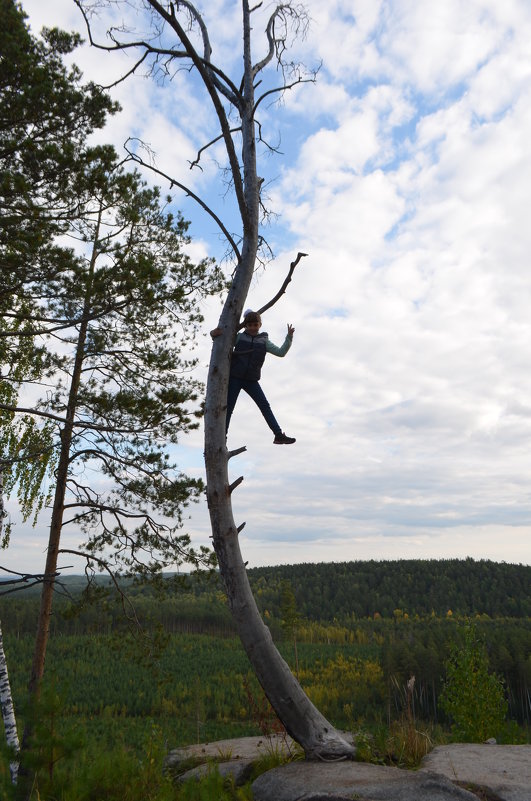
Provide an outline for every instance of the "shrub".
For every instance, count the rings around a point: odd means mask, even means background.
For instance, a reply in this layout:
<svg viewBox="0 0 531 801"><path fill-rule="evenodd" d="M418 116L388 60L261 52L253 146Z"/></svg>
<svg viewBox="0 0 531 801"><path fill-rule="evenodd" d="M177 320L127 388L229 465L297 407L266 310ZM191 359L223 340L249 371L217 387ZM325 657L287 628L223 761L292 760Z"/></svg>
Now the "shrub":
<svg viewBox="0 0 531 801"><path fill-rule="evenodd" d="M440 706L450 717L454 739L463 742L483 742L488 738L497 736L503 727L507 711L507 704L503 682L497 675L489 672L489 662L486 648L472 625L466 625L463 631L463 641L454 643L451 648L450 656L446 664L446 680L440 698Z"/></svg>

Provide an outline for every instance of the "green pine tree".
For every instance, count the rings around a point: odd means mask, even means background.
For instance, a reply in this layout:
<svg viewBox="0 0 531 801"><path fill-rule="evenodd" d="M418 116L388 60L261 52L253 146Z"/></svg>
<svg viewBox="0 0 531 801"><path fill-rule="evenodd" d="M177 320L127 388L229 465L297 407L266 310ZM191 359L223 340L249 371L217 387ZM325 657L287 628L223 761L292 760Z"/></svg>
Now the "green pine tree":
<svg viewBox="0 0 531 801"><path fill-rule="evenodd" d="M56 237L67 230L77 214L77 197L74 177L80 166L80 154L90 133L104 125L107 114L115 112L118 107L103 90L90 83L83 84L79 68L65 66L64 60L81 42L80 36L53 29L44 31L41 37L32 36L21 6L12 0L0 0L0 250L0 491L6 497L16 490L24 519L36 516L45 499L41 489L44 477L54 466L51 427L47 421L15 412L21 388L26 385L33 386L41 380L49 365L49 358L40 335L49 325L36 314L35 293L28 293L28 287L37 282L43 283L58 275L71 260L70 249L58 245ZM8 546L11 527L1 502L0 507L2 522L1 547Z"/></svg>

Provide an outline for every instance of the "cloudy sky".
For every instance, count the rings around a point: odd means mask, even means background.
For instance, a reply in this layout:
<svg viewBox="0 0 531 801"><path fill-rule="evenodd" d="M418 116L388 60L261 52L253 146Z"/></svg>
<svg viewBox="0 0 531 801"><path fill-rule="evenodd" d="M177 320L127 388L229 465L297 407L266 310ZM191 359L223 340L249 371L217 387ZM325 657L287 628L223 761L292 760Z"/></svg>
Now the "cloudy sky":
<svg viewBox="0 0 531 801"><path fill-rule="evenodd" d="M257 274L246 306L259 307L275 293L298 250L306 253L283 300L264 317L264 330L280 345L288 322L296 327L293 347L285 359L268 358L261 383L284 430L298 439L294 447L273 446L270 431L246 395L238 401L229 436L229 446L247 445L247 454L231 461L233 473L246 478L233 497L236 522L248 522L240 540L248 565L365 559L472 557L531 564L531 222L531 5L525 0L307 0L311 23L307 37L296 43L293 56L311 67L321 63L317 81L288 92L282 105L261 110L264 134L283 154L261 153L259 172L266 177L270 207L278 216L266 231L276 259ZM205 160L203 172L190 173L187 162L212 136L212 116L187 71L163 86L138 75L115 89L124 110L102 134L119 147L130 134L146 140L157 153L157 165L177 178L184 178L233 224L233 214L213 161ZM211 0L203 6L213 48L213 60L240 82L240 13L238 0ZM73 0L23 1L35 33L45 24L84 30ZM87 78L109 83L129 62L117 54L107 56L86 46L75 55ZM196 207L175 198L191 222L195 254L223 254L214 226ZM42 570L43 533L18 528L9 561ZM177 457L183 470L202 476L202 435L200 431L184 443ZM197 543L208 543L208 517L204 505L194 510L187 526ZM255 61L266 51L262 32L268 5L254 25ZM210 341L206 334L200 346L201 376L206 377ZM205 309L208 329L217 323L219 303ZM124 5L124 23L143 24L132 11Z"/></svg>

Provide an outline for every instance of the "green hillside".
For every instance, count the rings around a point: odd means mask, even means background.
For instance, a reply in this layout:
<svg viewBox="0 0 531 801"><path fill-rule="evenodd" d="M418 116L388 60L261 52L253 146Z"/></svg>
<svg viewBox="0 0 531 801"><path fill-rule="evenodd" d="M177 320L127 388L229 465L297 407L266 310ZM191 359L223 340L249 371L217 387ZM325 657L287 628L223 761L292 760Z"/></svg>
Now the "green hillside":
<svg viewBox="0 0 531 801"><path fill-rule="evenodd" d="M248 575L260 611L272 626L282 618L282 594L287 585L293 593L299 618L310 622L350 627L353 622L370 619L470 617L509 618L519 619L531 617L531 566L482 561L454 560L359 561L355 562L288 565L248 569ZM126 583L126 589L142 619L161 623L166 630L196 633L230 634L232 625L218 574L200 574L166 578L166 591L160 594L152 588ZM84 576L62 577L52 629L66 633L82 633L86 630L109 633L122 615L121 606L107 601L84 606L81 616L73 613L73 600L79 599L84 583ZM34 632L38 587L0 596L0 616L5 632L30 633ZM101 577L100 587L109 586L107 578Z"/></svg>
<svg viewBox="0 0 531 801"><path fill-rule="evenodd" d="M433 743L450 738L452 722L440 704L449 656L471 625L486 650L489 671L501 680L507 705L507 718L493 734L500 743L529 743L531 719L531 662L530 567L469 560L415 561L308 564L250 569L249 576L257 601L276 644L312 701L336 727L367 734L367 742L380 742L375 758L403 762L400 734L405 719L412 731L427 731ZM163 592L129 582L126 589L144 629L129 631L120 599L110 594L94 603L82 603L82 576L64 578L54 604L44 692L43 741L47 748L51 735L68 746L83 732L82 755L86 765L103 765L107 753L112 764L124 753L139 761L157 742L161 755L171 746L261 733L276 723L234 631L217 573L207 576L166 577ZM16 710L23 722L39 602L36 588L0 597L0 617ZM78 756L58 763L66 771L77 769ZM0 797L2 776L8 776L8 758L0 762ZM286 596L294 601L295 610L286 613Z"/></svg>
<svg viewBox="0 0 531 801"><path fill-rule="evenodd" d="M392 617L397 609L411 616L446 615L450 609L454 615L464 616L487 615L491 617L531 617L531 566L480 560L438 560L359 561L353 562L310 564L257 568L249 571L250 579L261 605L276 610L279 586L284 580L291 583L301 614L308 619L329 621L371 617L377 614L383 617Z"/></svg>

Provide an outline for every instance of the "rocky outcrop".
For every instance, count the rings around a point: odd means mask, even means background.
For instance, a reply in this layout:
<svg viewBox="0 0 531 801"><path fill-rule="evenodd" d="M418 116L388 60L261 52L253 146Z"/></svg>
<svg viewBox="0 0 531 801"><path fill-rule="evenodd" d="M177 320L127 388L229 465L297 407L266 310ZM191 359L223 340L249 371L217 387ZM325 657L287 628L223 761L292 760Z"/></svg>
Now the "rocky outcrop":
<svg viewBox="0 0 531 801"><path fill-rule="evenodd" d="M215 770L223 777L231 777L236 786L241 786L246 783L251 779L254 761L249 759L243 759L241 760L232 760L224 762L211 762L199 765L188 770L176 777L176 781L180 783L186 782L192 780L199 780L208 775L210 771Z"/></svg>
<svg viewBox="0 0 531 801"><path fill-rule="evenodd" d="M462 786L472 788L479 796L483 792L487 801L531 801L531 745L500 745L490 744L455 744L444 746L437 746L423 760L421 770L433 772L443 775Z"/></svg>
<svg viewBox="0 0 531 801"><path fill-rule="evenodd" d="M273 735L266 737L246 737L216 741L208 743L195 744L171 750L166 759L166 767L176 768L185 761L196 760L200 762L215 761L225 761L247 759L257 760L266 755L273 753L277 753L287 758L296 754L300 749L288 735Z"/></svg>
<svg viewBox="0 0 531 801"><path fill-rule="evenodd" d="M253 801L372 801L531 801L531 745L455 744L437 747L424 758L420 770L415 771L351 761L330 762L309 762L301 759L263 773L252 785ZM270 738L250 737L191 746L174 750L168 755L166 766L182 781L200 777L215 767L222 775L231 775L237 785L248 781L254 763L272 753L294 756L298 747L289 737L275 736Z"/></svg>
<svg viewBox="0 0 531 801"><path fill-rule="evenodd" d="M422 773L357 762L322 763L301 761L271 770L259 777L252 785L253 801L326 801L390 801L478 801L477 796L454 784L445 777L430 773Z"/></svg>
<svg viewBox="0 0 531 801"><path fill-rule="evenodd" d="M301 753L300 748L287 735L272 735L268 737L245 737L187 746L170 751L165 761L165 769L181 783L193 779L199 779L215 767L223 777L231 775L236 785L242 785L248 781L254 764L268 755L277 754L285 759L293 758L297 753Z"/></svg>

